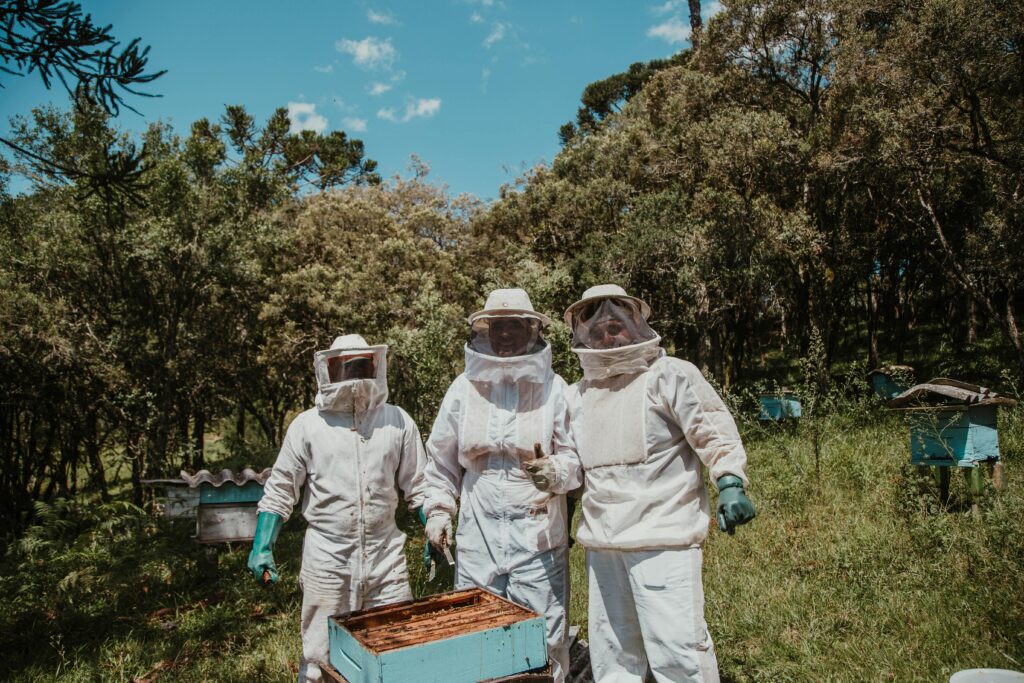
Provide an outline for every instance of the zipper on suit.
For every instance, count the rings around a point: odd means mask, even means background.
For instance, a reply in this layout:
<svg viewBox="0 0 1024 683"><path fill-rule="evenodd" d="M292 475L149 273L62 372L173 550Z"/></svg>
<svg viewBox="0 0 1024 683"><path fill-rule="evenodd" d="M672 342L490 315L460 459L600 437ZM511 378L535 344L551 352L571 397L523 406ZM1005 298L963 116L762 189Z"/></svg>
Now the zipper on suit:
<svg viewBox="0 0 1024 683"><path fill-rule="evenodd" d="M355 439L355 453L357 480L358 502L359 544L358 586L353 587L358 589L358 604L355 609L361 608L362 600L365 590L366 541L364 508L362 466L360 445L364 440L358 428L358 423L355 410L353 408L353 428Z"/></svg>

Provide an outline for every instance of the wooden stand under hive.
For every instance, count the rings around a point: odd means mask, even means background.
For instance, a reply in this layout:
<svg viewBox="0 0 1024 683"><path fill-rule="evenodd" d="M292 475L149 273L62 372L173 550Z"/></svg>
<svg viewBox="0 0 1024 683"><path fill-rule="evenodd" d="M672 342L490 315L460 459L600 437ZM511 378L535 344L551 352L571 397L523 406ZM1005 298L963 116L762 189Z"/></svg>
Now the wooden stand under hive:
<svg viewBox="0 0 1024 683"><path fill-rule="evenodd" d="M380 607L331 618L328 625L332 671L325 672L336 681L348 683L403 683L410 682L477 683L481 681L552 681L547 664L546 631L543 616L480 589L469 589Z"/></svg>

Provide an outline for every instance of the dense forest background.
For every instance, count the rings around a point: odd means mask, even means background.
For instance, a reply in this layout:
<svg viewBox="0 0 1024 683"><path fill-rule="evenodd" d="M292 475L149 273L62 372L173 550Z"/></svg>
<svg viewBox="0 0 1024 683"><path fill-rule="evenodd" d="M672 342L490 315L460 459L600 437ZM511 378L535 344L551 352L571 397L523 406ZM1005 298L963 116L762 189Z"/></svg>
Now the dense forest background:
<svg viewBox="0 0 1024 683"><path fill-rule="evenodd" d="M11 122L0 164L0 587L7 608L0 617L0 675L17 680L290 680L297 657L299 519L288 524L277 548L283 584L263 592L244 573L246 547L203 550L189 538L191 528L152 516L146 479L207 467L269 466L290 418L314 400L313 353L344 332L391 345L390 394L427 433L447 385L461 369L467 316L493 287L520 286L554 319L589 285L615 281L653 305L652 323L670 353L692 360L715 382L736 414L748 449L757 519L733 538L713 532L704 550L709 619L725 681L937 680L966 665L1024 667L1024 527L1024 412L1005 408L999 417L1007 490L972 498L958 476L946 501L908 460L906 426L871 395L863 373L889 362L913 365L919 382L940 375L976 382L1020 399L1024 351L1018 319L1024 299L1024 3L1019 0L731 0L705 25L694 0L692 47L664 60L634 64L584 88L579 109L556 134L563 147L551 164L534 167L491 202L450 194L414 156L404 177L381 178L369 148L342 132L291 134L285 109L260 122L237 104L177 131L157 121L141 136L118 130L117 113L160 85L139 40L119 47L109 32L58 0L0 0L0 51L6 71L65 86L67 107L42 106ZM780 430L757 424L756 393L785 385L805 400L801 424ZM450 588L450 574L429 583L417 562L423 534L402 514L416 595ZM586 575L580 547L573 550L571 623L586 626ZM548 330L557 370L571 382L580 375L561 321ZM30 179L30 192L12 195L9 180L16 174Z"/></svg>
<svg viewBox="0 0 1024 683"><path fill-rule="evenodd" d="M290 135L284 110L259 123L236 105L178 132L156 122L139 139L117 130L109 104L80 90L68 111L42 106L14 122L14 167L0 167L0 183L13 171L32 178L32 192L11 197L0 188L0 379L0 521L15 534L32 521L34 502L88 495L109 501L115 481L129 481L133 501L143 502L142 479L204 466L204 434L218 432L241 454L274 448L291 412L309 406L314 392L310 355L344 331L392 346L392 397L428 429L442 393L460 367L465 315L495 286L522 286L553 319L589 285L613 280L653 304L653 323L672 353L691 359L727 390L800 381L801 359L812 359L823 387L838 368L894 362L917 366L921 380L938 373L999 385L1024 373L1024 347L1018 322L1024 249L1024 6L1021 2L949 0L782 0L768 3L734 0L706 26L695 24L694 46L669 59L634 66L586 87L576 119L558 131L564 147L550 166L536 167L489 205L430 183L427 165L414 159L407 178L381 179L360 143L342 133ZM573 380L577 367L558 324L551 332L561 372Z"/></svg>

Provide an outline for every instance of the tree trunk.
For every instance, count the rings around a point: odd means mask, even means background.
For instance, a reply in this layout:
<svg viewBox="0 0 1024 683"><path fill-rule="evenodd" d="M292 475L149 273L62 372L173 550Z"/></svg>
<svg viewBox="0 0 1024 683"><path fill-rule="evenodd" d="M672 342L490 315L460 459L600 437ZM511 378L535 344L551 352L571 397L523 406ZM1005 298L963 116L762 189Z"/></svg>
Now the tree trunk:
<svg viewBox="0 0 1024 683"><path fill-rule="evenodd" d="M700 0L688 0L691 31L691 43L695 49L698 47L703 24L701 14L701 4Z"/></svg>
<svg viewBox="0 0 1024 683"><path fill-rule="evenodd" d="M204 447L205 425L205 412L200 408L196 408L194 415L193 434L193 443L192 464L196 471L205 467Z"/></svg>
<svg viewBox="0 0 1024 683"><path fill-rule="evenodd" d="M872 285L872 276L867 277L867 298L866 296L867 316L868 356L868 363L870 370L879 367L878 330L878 307L877 294L875 289Z"/></svg>

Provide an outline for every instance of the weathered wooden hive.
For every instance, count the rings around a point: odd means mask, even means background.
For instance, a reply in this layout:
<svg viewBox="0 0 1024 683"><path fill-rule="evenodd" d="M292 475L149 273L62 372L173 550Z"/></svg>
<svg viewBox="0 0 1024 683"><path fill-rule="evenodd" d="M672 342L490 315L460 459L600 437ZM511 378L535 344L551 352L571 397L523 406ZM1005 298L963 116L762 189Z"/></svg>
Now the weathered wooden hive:
<svg viewBox="0 0 1024 683"><path fill-rule="evenodd" d="M883 400L890 400L907 390L913 381L914 373L912 366L900 365L887 365L875 369L868 373L867 377L875 394Z"/></svg>
<svg viewBox="0 0 1024 683"><path fill-rule="evenodd" d="M342 680L351 683L398 683L407 681L449 683L476 683L480 681L549 681L544 617L481 589L469 589L380 607L331 618L328 623L330 663Z"/></svg>
<svg viewBox="0 0 1024 683"><path fill-rule="evenodd" d="M263 495L264 485L273 468L267 468L258 473L248 468L237 474L226 469L215 475L207 470L202 470L194 475L182 472L182 478L190 489L198 489L199 494L196 512L196 538L201 543L217 543L251 541L254 537L258 513L257 505Z"/></svg>
<svg viewBox="0 0 1024 683"><path fill-rule="evenodd" d="M272 470L268 467L259 473L247 468L238 474L226 469L215 475L205 469L194 475L182 470L178 479L149 479L142 482L158 490L156 507L163 516L174 518L196 517L196 539L202 543L216 543L240 541L251 541L254 536L257 516L257 505L263 494L263 487Z"/></svg>
<svg viewBox="0 0 1024 683"><path fill-rule="evenodd" d="M770 421L779 422L801 418L801 403L794 393L787 389L783 389L778 392L761 394L759 398L760 408L758 419L762 421Z"/></svg>
<svg viewBox="0 0 1024 683"><path fill-rule="evenodd" d="M889 408L906 413L910 429L911 447L911 462L918 465L976 467L979 463L996 462L1000 459L997 426L997 410L999 406L1014 406L1016 401L999 395L984 387L946 378L936 378L927 383L916 385L889 401Z"/></svg>

